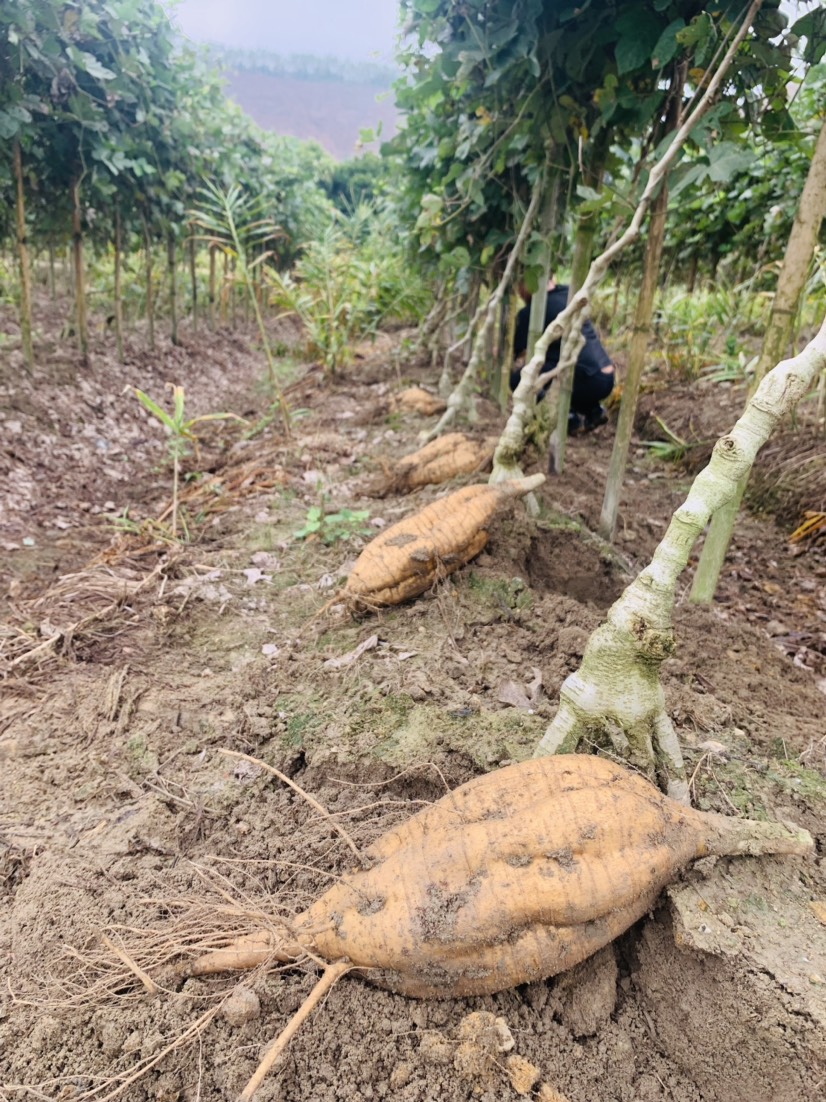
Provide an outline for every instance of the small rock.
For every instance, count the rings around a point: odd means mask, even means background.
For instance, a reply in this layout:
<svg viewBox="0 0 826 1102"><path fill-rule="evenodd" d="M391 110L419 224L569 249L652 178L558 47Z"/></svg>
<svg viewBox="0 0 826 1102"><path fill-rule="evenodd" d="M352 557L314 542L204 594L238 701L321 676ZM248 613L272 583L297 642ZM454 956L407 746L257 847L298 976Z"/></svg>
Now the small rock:
<svg viewBox="0 0 826 1102"><path fill-rule="evenodd" d="M126 1039L123 1043L121 1052L129 1054L139 1051L141 1049L143 1041L142 1035L137 1031L133 1031Z"/></svg>
<svg viewBox="0 0 826 1102"><path fill-rule="evenodd" d="M770 620L766 625L766 630L769 635L774 637L783 636L790 634L789 629L786 625L779 621L775 620Z"/></svg>
<svg viewBox="0 0 826 1102"><path fill-rule="evenodd" d="M240 1026L256 1019L260 1016L260 1002L256 993L252 990L240 985L233 990L224 1003L222 1010L222 1015L231 1026Z"/></svg>

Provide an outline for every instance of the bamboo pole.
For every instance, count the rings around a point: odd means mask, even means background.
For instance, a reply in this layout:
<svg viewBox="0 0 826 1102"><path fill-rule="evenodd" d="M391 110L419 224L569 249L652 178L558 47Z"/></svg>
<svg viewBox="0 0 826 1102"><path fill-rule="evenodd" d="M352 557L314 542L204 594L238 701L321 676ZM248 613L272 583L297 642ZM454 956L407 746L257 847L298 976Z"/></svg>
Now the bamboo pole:
<svg viewBox="0 0 826 1102"><path fill-rule="evenodd" d="M82 360L86 366L89 361L88 320L86 298L82 220L80 200L80 180L76 177L71 186L73 245L77 338Z"/></svg>
<svg viewBox="0 0 826 1102"><path fill-rule="evenodd" d="M114 251L114 317L118 359L122 363L125 357L124 348L122 299L122 224L119 204L115 205Z"/></svg>
<svg viewBox="0 0 826 1102"><path fill-rule="evenodd" d="M149 225L146 216L143 217L145 265L145 304L147 323L148 341L150 349L154 351L155 347L155 332L153 270L152 243Z"/></svg>
<svg viewBox="0 0 826 1102"><path fill-rule="evenodd" d="M16 184L16 214L17 244L20 284L20 304L19 315L24 361L29 372L33 371L34 361L32 330L32 305L30 263L25 212L25 198L21 148L19 139L15 138L13 146L14 169Z"/></svg>

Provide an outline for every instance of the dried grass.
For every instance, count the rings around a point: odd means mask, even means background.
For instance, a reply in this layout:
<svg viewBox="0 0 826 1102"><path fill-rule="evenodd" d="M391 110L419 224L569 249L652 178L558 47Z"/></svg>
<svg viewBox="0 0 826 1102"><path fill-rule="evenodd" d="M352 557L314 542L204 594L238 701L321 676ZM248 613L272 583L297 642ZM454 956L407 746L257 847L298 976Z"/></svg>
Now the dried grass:
<svg viewBox="0 0 826 1102"><path fill-rule="evenodd" d="M796 527L807 511L826 512L826 448L822 439L814 441L808 433L786 432L766 445L760 454L754 468L747 493L747 502L756 511L772 513L781 523Z"/></svg>
<svg viewBox="0 0 826 1102"><path fill-rule="evenodd" d="M76 642L91 640L104 625L110 631L119 618L125 622L134 616L128 602L157 583L163 585L166 573L176 565L178 558L172 555L142 578L136 578L132 570L118 572L108 567L94 567L61 577L47 592L18 611L24 622L39 621L38 636L24 626L6 625L0 635L0 674L7 676L15 671L60 655L71 655ZM77 618L73 618L82 610L89 610ZM61 619L65 626L58 626Z"/></svg>

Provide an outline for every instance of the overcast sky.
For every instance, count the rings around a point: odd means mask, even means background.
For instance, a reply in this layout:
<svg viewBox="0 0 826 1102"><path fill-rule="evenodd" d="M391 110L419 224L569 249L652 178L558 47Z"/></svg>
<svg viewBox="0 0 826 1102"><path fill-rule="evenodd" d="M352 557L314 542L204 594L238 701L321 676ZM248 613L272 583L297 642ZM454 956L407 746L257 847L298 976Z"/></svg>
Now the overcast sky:
<svg viewBox="0 0 826 1102"><path fill-rule="evenodd" d="M379 60L386 63L392 62L398 10L398 0L179 0L178 4L170 4L173 16L185 35L197 42L209 41L235 47L265 49L281 55L296 53L328 55L355 60Z"/></svg>

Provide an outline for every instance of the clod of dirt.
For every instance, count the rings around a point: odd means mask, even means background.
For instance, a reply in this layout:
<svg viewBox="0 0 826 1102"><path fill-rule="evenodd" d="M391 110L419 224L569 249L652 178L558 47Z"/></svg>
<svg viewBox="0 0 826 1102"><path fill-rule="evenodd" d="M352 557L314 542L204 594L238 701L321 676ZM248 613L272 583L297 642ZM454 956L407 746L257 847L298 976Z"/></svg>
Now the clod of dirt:
<svg viewBox="0 0 826 1102"><path fill-rule="evenodd" d="M222 1010L223 1017L231 1026L240 1026L256 1019L260 1016L260 1002L256 992L240 984L233 990L224 1003Z"/></svg>
<svg viewBox="0 0 826 1102"><path fill-rule="evenodd" d="M504 1018L498 1017L489 1012L473 1012L461 1020L457 1031L460 1042L454 1056L453 1065L459 1077L471 1083L473 1094L482 1094L500 1078L500 1066L499 1057L515 1047L514 1039ZM520 1082L527 1081L527 1076L517 1073ZM538 1072L533 1082L539 1077Z"/></svg>
<svg viewBox="0 0 826 1102"><path fill-rule="evenodd" d="M508 1056L506 1063L508 1077L513 1088L519 1095L529 1095L540 1078L541 1073L538 1067L517 1054Z"/></svg>
<svg viewBox="0 0 826 1102"><path fill-rule="evenodd" d="M538 1102L568 1102L568 1098L548 1083L542 1083L539 1087L537 1095Z"/></svg>
<svg viewBox="0 0 826 1102"><path fill-rule="evenodd" d="M607 946L591 958L583 962L568 973L564 974L557 983L556 992L563 1004L562 1018L575 1037L594 1036L608 1020L615 1009L618 971L612 946Z"/></svg>
<svg viewBox="0 0 826 1102"><path fill-rule="evenodd" d="M420 1059L426 1064L441 1066L451 1063L454 1055L454 1048L439 1031L425 1033L421 1040L418 1051Z"/></svg>

